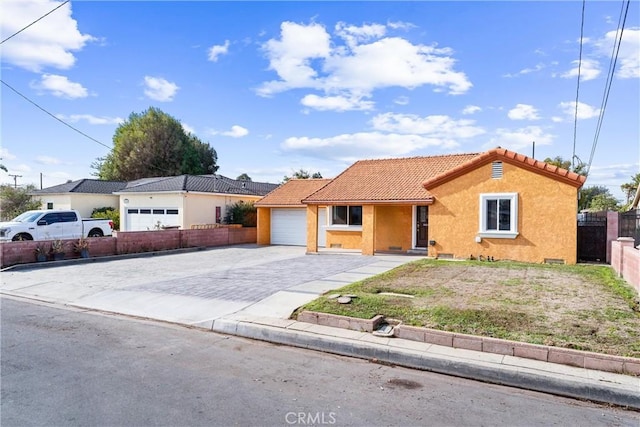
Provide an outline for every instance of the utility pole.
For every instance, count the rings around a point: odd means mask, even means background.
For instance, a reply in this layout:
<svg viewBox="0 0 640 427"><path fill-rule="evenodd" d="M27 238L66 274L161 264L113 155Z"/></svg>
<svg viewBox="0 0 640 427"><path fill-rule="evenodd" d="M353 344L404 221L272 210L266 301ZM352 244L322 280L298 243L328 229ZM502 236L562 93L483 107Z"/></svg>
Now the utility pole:
<svg viewBox="0 0 640 427"><path fill-rule="evenodd" d="M22 177L23 176L19 175L10 174L8 175L14 178L14 189L17 188L17 179L18 177Z"/></svg>

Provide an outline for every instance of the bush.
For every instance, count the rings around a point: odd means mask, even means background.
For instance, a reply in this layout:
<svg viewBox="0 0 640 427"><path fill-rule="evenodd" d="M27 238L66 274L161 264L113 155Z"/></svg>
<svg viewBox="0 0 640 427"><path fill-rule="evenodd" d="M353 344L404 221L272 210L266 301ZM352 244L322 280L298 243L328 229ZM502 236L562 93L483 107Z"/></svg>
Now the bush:
<svg viewBox="0 0 640 427"><path fill-rule="evenodd" d="M253 202L247 203L241 201L227 207L227 213L224 221L229 224L241 224L245 227L256 227L257 223L257 208L255 207Z"/></svg>
<svg viewBox="0 0 640 427"><path fill-rule="evenodd" d="M119 211L114 208L110 207L103 207L101 208L95 208L91 214L91 218L104 219L108 219L112 221L114 225L114 230L119 230L120 220L120 215Z"/></svg>

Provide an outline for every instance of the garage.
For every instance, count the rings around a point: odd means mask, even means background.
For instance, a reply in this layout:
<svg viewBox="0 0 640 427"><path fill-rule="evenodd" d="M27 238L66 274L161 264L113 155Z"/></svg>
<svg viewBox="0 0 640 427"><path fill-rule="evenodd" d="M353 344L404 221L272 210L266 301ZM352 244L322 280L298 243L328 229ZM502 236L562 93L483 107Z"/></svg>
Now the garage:
<svg viewBox="0 0 640 427"><path fill-rule="evenodd" d="M283 208L275 209L271 209L271 244L306 246L306 208ZM326 240L325 232L326 216L326 209L318 209L319 216L318 227L318 247L324 247Z"/></svg>
<svg viewBox="0 0 640 427"><path fill-rule="evenodd" d="M180 226L179 220L178 209L146 208L128 208L126 221L125 223L126 231L141 231L152 230L162 228Z"/></svg>

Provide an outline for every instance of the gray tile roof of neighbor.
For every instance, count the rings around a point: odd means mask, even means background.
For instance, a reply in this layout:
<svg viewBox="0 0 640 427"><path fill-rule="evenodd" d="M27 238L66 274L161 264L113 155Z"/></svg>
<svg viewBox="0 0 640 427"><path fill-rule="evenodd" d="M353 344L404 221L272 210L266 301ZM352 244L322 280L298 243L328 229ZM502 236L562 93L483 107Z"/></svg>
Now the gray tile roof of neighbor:
<svg viewBox="0 0 640 427"><path fill-rule="evenodd" d="M39 190L34 191L30 194L38 195L43 194L78 193L105 194L111 194L125 188L128 182L122 181L109 181L94 179L81 179L74 181L68 182Z"/></svg>
<svg viewBox="0 0 640 427"><path fill-rule="evenodd" d="M163 192L179 192L183 191L192 192L252 195L262 196L276 188L278 184L234 180L220 175L179 175L181 176L169 177L147 178L135 181L129 182L126 187L118 191L118 193Z"/></svg>

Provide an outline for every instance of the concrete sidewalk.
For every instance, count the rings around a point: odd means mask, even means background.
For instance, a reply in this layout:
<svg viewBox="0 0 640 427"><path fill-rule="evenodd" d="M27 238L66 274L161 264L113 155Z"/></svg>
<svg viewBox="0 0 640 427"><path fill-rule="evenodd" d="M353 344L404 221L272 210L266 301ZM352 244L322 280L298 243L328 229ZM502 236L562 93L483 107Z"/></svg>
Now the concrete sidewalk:
<svg viewBox="0 0 640 427"><path fill-rule="evenodd" d="M301 249L274 248L256 252L243 252L243 248L231 248L226 252L217 252L158 256L144 262L130 258L118 261L117 268L76 268L71 264L59 268L38 270L25 267L12 273L2 272L2 294L34 299L88 309L104 311L189 325L217 332L408 367L570 397L620 405L640 410L640 378L508 356L447 347L395 338L378 337L372 334L299 322L289 319L290 314L297 308L323 293L386 271L417 258L409 256L377 255L373 257L345 254L334 261L335 254L304 255ZM239 291L252 285L262 297L253 299ZM171 269L188 264L194 271L189 275L180 275ZM150 282L149 276L157 275L161 265L168 273ZM313 269L305 272L304 264L323 270L320 279ZM237 285L243 280L255 281L262 278L265 283ZM202 258L210 261L213 256L216 261L212 266L202 267ZM251 256L237 256L259 253L263 256L262 262ZM221 284L212 291L212 281ZM86 277L92 270L96 277ZM75 276L84 280L70 280Z"/></svg>

